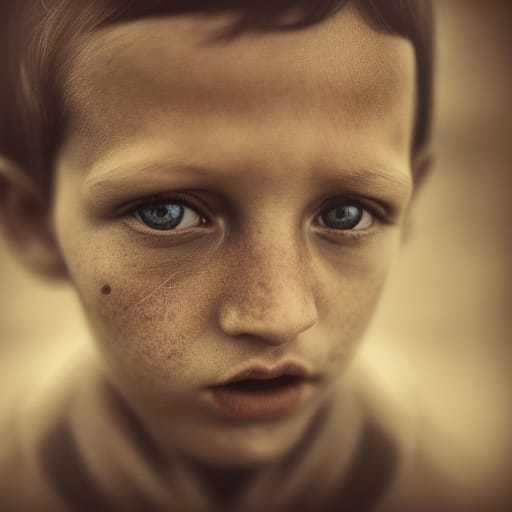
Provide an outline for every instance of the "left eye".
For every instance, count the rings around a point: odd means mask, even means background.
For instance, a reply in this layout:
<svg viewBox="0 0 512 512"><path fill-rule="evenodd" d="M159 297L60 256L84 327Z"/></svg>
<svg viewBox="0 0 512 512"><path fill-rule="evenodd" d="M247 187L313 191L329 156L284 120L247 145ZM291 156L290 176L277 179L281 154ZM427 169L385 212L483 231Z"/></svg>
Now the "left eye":
<svg viewBox="0 0 512 512"><path fill-rule="evenodd" d="M345 203L337 205L324 210L320 216L320 224L331 229L340 230L353 230L357 231L366 229L372 226L374 220L372 214L362 207L356 204Z"/></svg>
<svg viewBox="0 0 512 512"><path fill-rule="evenodd" d="M204 223L203 217L194 209L180 202L168 200L161 200L163 201L154 202L141 206L134 211L134 216L150 228L158 230L167 230L186 229L192 227L199 226Z"/></svg>

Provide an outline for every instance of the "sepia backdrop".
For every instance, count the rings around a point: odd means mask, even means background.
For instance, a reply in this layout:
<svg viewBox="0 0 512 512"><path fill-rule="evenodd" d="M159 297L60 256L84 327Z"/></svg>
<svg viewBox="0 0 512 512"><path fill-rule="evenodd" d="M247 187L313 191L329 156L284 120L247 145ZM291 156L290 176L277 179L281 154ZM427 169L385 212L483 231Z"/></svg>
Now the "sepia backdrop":
<svg viewBox="0 0 512 512"><path fill-rule="evenodd" d="M512 128L511 117L512 65L511 7L507 1L439 0L435 4L438 30L436 112L434 130L435 170L420 193L414 212L412 234L394 268L383 300L368 335L368 346L392 361L396 354L424 390L432 412L456 436L472 439L481 461L481 470L488 471L493 485L505 485L512 466L508 459L512 453L512 258ZM87 341L85 326L74 293L64 285L41 281L20 268L15 257L0 244L0 414L16 393L36 387L59 365L65 364L66 357L77 345Z"/></svg>

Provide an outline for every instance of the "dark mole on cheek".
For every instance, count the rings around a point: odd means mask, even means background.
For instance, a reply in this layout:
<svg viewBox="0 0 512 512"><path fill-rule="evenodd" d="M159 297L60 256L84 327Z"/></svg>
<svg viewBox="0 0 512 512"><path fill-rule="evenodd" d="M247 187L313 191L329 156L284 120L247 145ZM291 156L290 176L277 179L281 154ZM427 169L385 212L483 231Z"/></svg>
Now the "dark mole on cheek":
<svg viewBox="0 0 512 512"><path fill-rule="evenodd" d="M101 293L104 295L109 295L111 292L112 290L110 285L109 287L108 283L101 288Z"/></svg>

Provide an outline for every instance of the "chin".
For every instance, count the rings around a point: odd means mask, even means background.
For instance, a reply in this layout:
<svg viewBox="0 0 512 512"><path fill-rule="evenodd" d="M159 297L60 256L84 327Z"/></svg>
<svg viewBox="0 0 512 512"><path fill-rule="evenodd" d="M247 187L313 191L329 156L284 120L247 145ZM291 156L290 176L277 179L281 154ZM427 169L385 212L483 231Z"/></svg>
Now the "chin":
<svg viewBox="0 0 512 512"><path fill-rule="evenodd" d="M274 464L286 456L292 448L292 443L289 442L277 444L274 440L263 439L259 442L248 442L244 444L233 445L228 447L224 446L210 446L210 449L204 451L197 457L201 457L206 464L227 468L259 467Z"/></svg>
<svg viewBox="0 0 512 512"><path fill-rule="evenodd" d="M190 430L182 437L183 443L177 443L178 450L184 455L209 465L227 468L235 468L263 466L275 463L284 458L290 452L303 436L308 424L304 417L300 418L295 417L288 420L279 422L259 423L211 428L208 432L196 432L194 436Z"/></svg>

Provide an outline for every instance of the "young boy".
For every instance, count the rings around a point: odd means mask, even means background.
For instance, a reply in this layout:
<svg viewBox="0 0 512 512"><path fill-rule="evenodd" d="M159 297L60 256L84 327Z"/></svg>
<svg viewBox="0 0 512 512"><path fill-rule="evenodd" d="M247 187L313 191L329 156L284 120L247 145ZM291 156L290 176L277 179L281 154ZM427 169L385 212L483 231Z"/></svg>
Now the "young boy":
<svg viewBox="0 0 512 512"><path fill-rule="evenodd" d="M34 393L5 428L0 501L3 511L122 510L259 511L321 510L442 511L473 510L467 480L442 461L432 458L418 430L406 381L395 391L379 365L354 356L377 303L391 262L399 247L412 198L427 168L432 75L431 14L427 2L341 1L215 2L45 0L17 2L3 21L5 57L1 103L0 188L3 229L19 257L41 271L66 278L76 289L98 350L91 355L77 354L75 369L42 398Z"/></svg>

